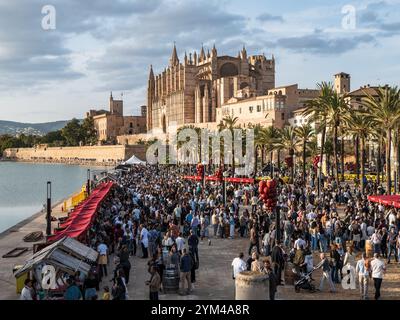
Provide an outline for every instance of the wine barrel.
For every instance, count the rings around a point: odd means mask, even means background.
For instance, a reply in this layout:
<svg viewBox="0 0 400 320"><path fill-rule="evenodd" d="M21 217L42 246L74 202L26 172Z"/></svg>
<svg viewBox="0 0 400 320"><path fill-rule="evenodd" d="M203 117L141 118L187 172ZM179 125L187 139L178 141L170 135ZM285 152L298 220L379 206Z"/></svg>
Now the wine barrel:
<svg viewBox="0 0 400 320"><path fill-rule="evenodd" d="M373 258L374 254L374 248L373 244L371 240L366 240L365 245L365 249L367 257L368 258Z"/></svg>
<svg viewBox="0 0 400 320"><path fill-rule="evenodd" d="M169 293L178 292L179 290L179 276L178 269L174 268L168 268L164 270L163 277L163 286L164 292Z"/></svg>
<svg viewBox="0 0 400 320"><path fill-rule="evenodd" d="M295 279L295 274L293 271L293 270L295 267L293 263L289 262L288 261L285 265L284 275L285 285L294 285Z"/></svg>

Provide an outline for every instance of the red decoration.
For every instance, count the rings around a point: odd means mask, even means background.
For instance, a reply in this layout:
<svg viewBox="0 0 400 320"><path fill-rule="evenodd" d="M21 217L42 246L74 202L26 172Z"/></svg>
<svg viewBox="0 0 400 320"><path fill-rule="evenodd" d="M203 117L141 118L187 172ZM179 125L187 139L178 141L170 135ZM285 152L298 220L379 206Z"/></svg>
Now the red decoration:
<svg viewBox="0 0 400 320"><path fill-rule="evenodd" d="M316 169L318 166L319 161L320 163L320 156L315 156L313 161L313 165Z"/></svg>
<svg viewBox="0 0 400 320"><path fill-rule="evenodd" d="M259 186L260 199L264 202L268 209L272 210L276 205L277 203L277 182L274 180L269 180L268 182L262 181L260 181Z"/></svg>

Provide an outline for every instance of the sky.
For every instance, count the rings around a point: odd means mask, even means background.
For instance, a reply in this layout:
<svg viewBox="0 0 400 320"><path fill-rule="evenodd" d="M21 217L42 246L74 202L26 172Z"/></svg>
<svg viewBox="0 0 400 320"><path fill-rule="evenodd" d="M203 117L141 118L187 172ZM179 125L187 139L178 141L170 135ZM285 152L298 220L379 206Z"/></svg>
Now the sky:
<svg viewBox="0 0 400 320"><path fill-rule="evenodd" d="M267 57L276 56L276 86L298 83L301 88L315 88L319 81L333 81L333 75L339 72L351 73L352 89L356 89L363 85L400 85L400 0L379 0L363 1L281 0L277 1L263 0L103 0L84 1L77 0L0 0L0 119L24 122L42 122L83 118L87 110L107 108L110 90L117 99L123 94L125 115L139 115L139 106L146 104L146 87L151 63L156 74L162 71L168 64L174 41L181 61L185 52L200 51L202 43L209 50L215 44L219 55L236 55L245 44L248 55L264 53ZM55 9L55 16L44 10L49 4Z"/></svg>

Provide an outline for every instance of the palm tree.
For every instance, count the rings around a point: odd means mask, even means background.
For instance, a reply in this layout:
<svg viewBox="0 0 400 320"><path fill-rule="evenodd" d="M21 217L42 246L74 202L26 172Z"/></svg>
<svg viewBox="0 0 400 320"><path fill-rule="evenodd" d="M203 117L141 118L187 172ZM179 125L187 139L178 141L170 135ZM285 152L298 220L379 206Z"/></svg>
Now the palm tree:
<svg viewBox="0 0 400 320"><path fill-rule="evenodd" d="M227 129L231 132L232 138L232 173L234 176L235 172L235 153L234 142L235 144L234 137L234 130L237 123L239 119L238 117L233 117L230 115L225 117L221 120L223 121L222 128Z"/></svg>
<svg viewBox="0 0 400 320"><path fill-rule="evenodd" d="M368 112L373 118L377 126L385 129L386 133L386 165L387 187L387 194L391 195L391 154L392 132L398 124L400 120L400 89L397 87L384 86L376 90L377 95L373 96L368 92L364 92L367 97L363 102L363 105L367 108Z"/></svg>
<svg viewBox="0 0 400 320"><path fill-rule="evenodd" d="M328 127L332 129L333 135L333 142L332 140L335 173L335 177L337 185L340 186L339 175L339 170L338 147L338 131L340 127L343 118L349 110L349 106L347 100L349 94L339 94L334 88L333 84L330 83L328 84L330 93L330 97L328 97L327 112L327 123Z"/></svg>
<svg viewBox="0 0 400 320"><path fill-rule="evenodd" d="M361 146L361 187L362 193L364 193L365 187L364 178L365 180L365 167L366 145L366 141L373 133L373 128L375 124L373 117L369 115L362 111L355 111L346 115L343 119L346 125L348 132L352 133L357 136Z"/></svg>
<svg viewBox="0 0 400 320"><path fill-rule="evenodd" d="M276 148L285 149L287 150L292 163L291 170L290 184L291 183L293 183L294 179L294 168L293 157L295 153L295 151L299 145L301 141L300 140L296 133L296 131L293 127L289 126L287 126L282 129L282 134L280 138L280 139L275 142L275 146Z"/></svg>
<svg viewBox="0 0 400 320"><path fill-rule="evenodd" d="M305 109L302 115L305 117L309 117L309 121L316 123L318 126L318 131L322 132L321 146L320 153L320 165L319 172L318 181L321 181L322 173L322 165L324 152L326 133L327 122L328 112L327 112L330 102L332 94L332 88L330 84L325 82L318 84L317 86L320 91L320 95L316 99L310 100L305 102ZM318 197L320 194L320 183L318 183Z"/></svg>
<svg viewBox="0 0 400 320"><path fill-rule="evenodd" d="M306 159L307 145L308 143L314 135L315 134L314 130L310 124L306 123L301 126L296 128L296 133L298 137L302 140L303 148L303 182L306 183Z"/></svg>

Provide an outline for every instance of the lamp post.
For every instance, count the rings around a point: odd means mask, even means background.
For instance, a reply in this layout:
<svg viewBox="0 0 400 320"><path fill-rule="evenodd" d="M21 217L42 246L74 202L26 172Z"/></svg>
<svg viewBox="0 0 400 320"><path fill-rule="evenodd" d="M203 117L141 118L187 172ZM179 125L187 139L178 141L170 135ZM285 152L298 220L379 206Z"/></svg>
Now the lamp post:
<svg viewBox="0 0 400 320"><path fill-rule="evenodd" d="M225 208L226 206L226 183L225 178L229 177L229 172L225 171L223 174L223 202Z"/></svg>
<svg viewBox="0 0 400 320"><path fill-rule="evenodd" d="M51 197L51 183L49 180L47 183L47 209L46 220L47 224L46 229L46 235L49 236L51 235Z"/></svg>
<svg viewBox="0 0 400 320"><path fill-rule="evenodd" d="M87 169L87 193L89 197L90 194L90 186L91 174L90 169Z"/></svg>

